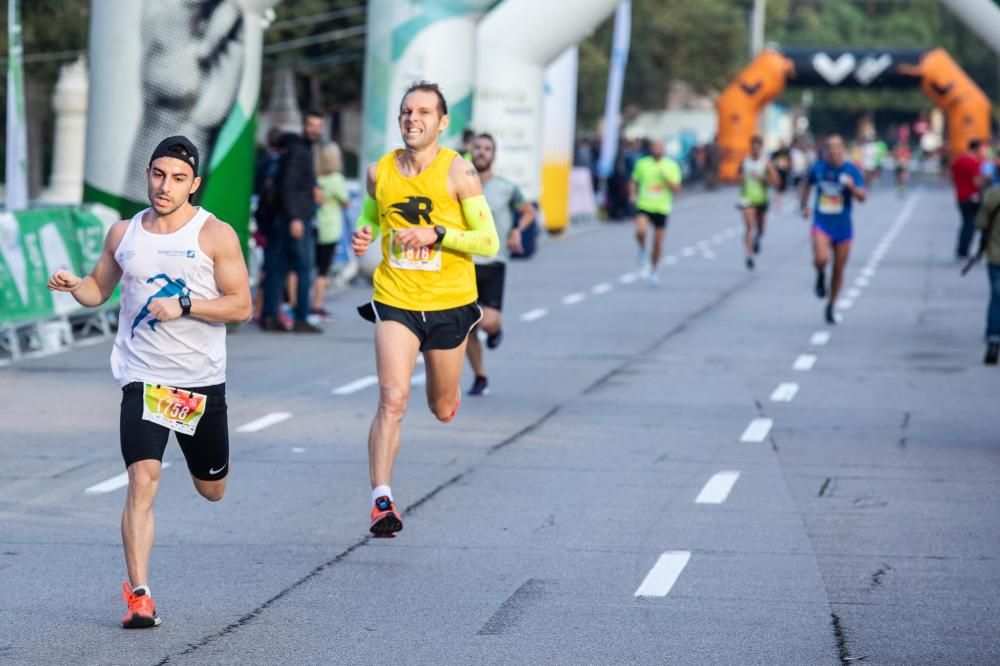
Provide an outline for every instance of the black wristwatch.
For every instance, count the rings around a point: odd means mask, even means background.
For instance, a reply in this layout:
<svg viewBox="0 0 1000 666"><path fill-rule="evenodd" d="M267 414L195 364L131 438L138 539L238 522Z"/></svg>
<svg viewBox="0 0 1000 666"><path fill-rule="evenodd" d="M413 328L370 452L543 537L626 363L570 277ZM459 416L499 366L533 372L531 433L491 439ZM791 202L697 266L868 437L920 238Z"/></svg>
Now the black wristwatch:
<svg viewBox="0 0 1000 666"><path fill-rule="evenodd" d="M447 229L442 225L435 225L434 230L437 236L437 244L441 244L445 236Z"/></svg>
<svg viewBox="0 0 1000 666"><path fill-rule="evenodd" d="M190 296L186 294L179 295L179 301L182 308L182 316L186 316L190 315L191 311L191 301Z"/></svg>

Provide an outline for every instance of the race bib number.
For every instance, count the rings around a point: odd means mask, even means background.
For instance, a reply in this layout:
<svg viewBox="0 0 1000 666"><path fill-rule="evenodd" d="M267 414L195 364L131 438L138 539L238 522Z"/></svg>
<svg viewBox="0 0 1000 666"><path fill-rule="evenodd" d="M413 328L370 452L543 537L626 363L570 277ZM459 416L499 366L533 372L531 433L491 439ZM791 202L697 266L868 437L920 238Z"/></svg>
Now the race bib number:
<svg viewBox="0 0 1000 666"><path fill-rule="evenodd" d="M837 215L842 213L844 209L844 197L839 194L820 194L818 204L818 210L821 214L830 215Z"/></svg>
<svg viewBox="0 0 1000 666"><path fill-rule="evenodd" d="M390 230L389 248L390 252L389 261L391 267L404 270L435 271L440 271L442 266L442 250L438 244L417 248L404 248L396 239L397 234L395 229Z"/></svg>
<svg viewBox="0 0 1000 666"><path fill-rule="evenodd" d="M144 384L143 408L143 420L149 421L186 435L193 435L205 411L207 399L206 395L186 391L167 386L148 384Z"/></svg>

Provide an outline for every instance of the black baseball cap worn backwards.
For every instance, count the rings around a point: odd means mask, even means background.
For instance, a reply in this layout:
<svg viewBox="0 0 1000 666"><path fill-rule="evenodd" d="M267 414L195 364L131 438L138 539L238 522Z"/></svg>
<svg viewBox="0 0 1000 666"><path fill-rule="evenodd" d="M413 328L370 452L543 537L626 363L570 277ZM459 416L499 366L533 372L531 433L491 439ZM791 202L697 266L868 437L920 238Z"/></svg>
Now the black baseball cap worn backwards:
<svg viewBox="0 0 1000 666"><path fill-rule="evenodd" d="M196 177L198 175L199 163L199 152L193 143L187 137L180 135L169 137L161 141L154 150L150 159L150 165L157 159L161 157L171 157L185 162L191 166Z"/></svg>

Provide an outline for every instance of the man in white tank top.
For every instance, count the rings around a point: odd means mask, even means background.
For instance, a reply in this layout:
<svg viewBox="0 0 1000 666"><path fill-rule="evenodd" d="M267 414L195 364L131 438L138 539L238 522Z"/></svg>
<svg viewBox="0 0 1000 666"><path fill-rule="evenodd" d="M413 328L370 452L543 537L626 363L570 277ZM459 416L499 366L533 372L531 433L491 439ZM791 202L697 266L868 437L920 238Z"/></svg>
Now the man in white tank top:
<svg viewBox="0 0 1000 666"><path fill-rule="evenodd" d="M173 430L185 456L196 490L210 502L222 499L230 466L225 394L225 323L245 322L251 315L249 279L240 244L234 229L189 201L200 185L197 149L186 137L176 136L163 140L153 152L147 171L148 196L152 207L113 225L107 234L103 252L90 275L81 278L64 269L52 274L47 288L71 293L82 306L95 307L105 303L120 282L122 288L119 327L111 358L113 376L122 389L120 443L130 482L121 525L128 579L122 586L128 608L121 622L125 628L144 628L161 624L148 587L148 563L154 539L153 507L169 432Z"/></svg>

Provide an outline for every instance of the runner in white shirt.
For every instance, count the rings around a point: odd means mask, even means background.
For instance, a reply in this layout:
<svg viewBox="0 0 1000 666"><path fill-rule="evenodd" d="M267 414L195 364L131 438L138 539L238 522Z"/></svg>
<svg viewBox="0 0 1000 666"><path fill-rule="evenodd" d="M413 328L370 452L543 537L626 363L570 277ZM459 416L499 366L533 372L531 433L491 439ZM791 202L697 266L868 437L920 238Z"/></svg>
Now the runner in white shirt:
<svg viewBox="0 0 1000 666"><path fill-rule="evenodd" d="M130 481L121 526L129 581L122 584L128 609L121 622L125 628L144 628L161 624L148 587L148 566L154 539L153 503L157 492L163 455L171 429L175 432L197 491L210 502L222 499L230 466L225 381L226 364L225 323L246 321L251 315L249 280L239 240L232 227L189 202L200 185L197 148L185 137L175 136L163 140L153 152L147 171L148 195L152 207L112 226L106 237L103 253L89 276L81 278L64 269L52 274L47 288L71 293L82 306L95 307L105 303L121 282L121 308L118 331L111 358L112 374L121 388L120 445Z"/></svg>

